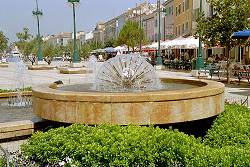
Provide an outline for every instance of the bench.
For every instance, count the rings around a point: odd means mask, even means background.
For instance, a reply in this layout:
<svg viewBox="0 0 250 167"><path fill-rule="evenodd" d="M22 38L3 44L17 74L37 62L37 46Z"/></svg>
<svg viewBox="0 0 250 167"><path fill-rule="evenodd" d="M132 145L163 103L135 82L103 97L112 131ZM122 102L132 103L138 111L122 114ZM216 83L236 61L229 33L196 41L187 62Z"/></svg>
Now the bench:
<svg viewBox="0 0 250 167"><path fill-rule="evenodd" d="M199 73L205 73L206 76L207 72L211 77L212 79L213 75L217 75L220 80L220 66L213 64L207 64L209 65L205 65L205 67L199 70Z"/></svg>
<svg viewBox="0 0 250 167"><path fill-rule="evenodd" d="M243 79L247 79L249 84L250 76L250 69L245 69L243 70L239 70L238 74L238 78L239 82L238 84L240 84L240 81Z"/></svg>

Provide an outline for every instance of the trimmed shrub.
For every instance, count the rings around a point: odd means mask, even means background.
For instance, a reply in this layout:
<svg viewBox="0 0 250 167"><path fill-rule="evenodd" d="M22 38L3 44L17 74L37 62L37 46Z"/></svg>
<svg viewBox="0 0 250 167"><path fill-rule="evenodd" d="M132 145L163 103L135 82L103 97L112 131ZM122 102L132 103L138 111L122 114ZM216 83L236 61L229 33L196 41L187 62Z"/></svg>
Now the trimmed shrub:
<svg viewBox="0 0 250 167"><path fill-rule="evenodd" d="M217 118L205 137L204 143L212 147L219 148L226 146L235 146L239 148L249 148L250 150L250 110L247 108L242 106L236 105L227 105L224 112Z"/></svg>
<svg viewBox="0 0 250 167"><path fill-rule="evenodd" d="M190 136L176 130L155 128L151 126L149 127L143 127L130 125L128 126L102 125L93 127L82 125L75 125L65 128L52 129L45 133L39 132L35 133L27 143L21 146L22 155L28 158L29 161L36 161L40 166L48 164L52 166L60 163L66 159L70 159L69 165L82 166L123 166L127 167L132 166L136 167L153 166L161 167L170 166L188 166L192 167L217 166L250 166L249 127L250 113L248 109L240 106L228 105L224 113L216 119L212 127L203 141L192 136Z"/></svg>
<svg viewBox="0 0 250 167"><path fill-rule="evenodd" d="M3 157L0 156L0 167L7 167L7 163L6 162L7 160Z"/></svg>
<svg viewBox="0 0 250 167"><path fill-rule="evenodd" d="M16 88L15 90L11 89L0 89L0 93L6 93L13 92L17 92ZM30 87L26 87L22 89L20 90L22 91L30 91L33 89Z"/></svg>

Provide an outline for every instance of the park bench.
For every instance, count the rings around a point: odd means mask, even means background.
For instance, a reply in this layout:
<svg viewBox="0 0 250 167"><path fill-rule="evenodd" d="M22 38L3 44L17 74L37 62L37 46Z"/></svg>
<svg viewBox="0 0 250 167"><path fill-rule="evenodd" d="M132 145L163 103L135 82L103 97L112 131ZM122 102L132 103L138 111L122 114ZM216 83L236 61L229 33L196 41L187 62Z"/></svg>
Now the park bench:
<svg viewBox="0 0 250 167"><path fill-rule="evenodd" d="M217 75L220 80L220 66L219 66L215 64L207 64L209 65L205 65L205 67L199 70L199 74L202 73L206 74L204 75L209 74L212 79L213 75Z"/></svg>
<svg viewBox="0 0 250 167"><path fill-rule="evenodd" d="M240 81L243 79L247 79L247 80L249 84L250 76L250 69L241 69L240 71L239 69L238 76L239 83L240 85Z"/></svg>

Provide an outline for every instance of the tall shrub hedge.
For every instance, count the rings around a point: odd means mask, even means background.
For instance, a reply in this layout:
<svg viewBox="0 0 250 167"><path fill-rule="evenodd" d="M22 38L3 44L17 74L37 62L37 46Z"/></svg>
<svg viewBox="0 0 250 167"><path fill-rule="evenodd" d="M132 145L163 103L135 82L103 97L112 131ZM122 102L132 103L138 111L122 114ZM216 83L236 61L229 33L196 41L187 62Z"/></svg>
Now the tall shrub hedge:
<svg viewBox="0 0 250 167"><path fill-rule="evenodd" d="M244 147L248 146L249 138L242 139L241 135L246 135L248 131L240 128L249 128L244 124L248 122L250 113L248 109L237 106L227 106L225 111L215 122L208 134L203 141L192 136L190 136L176 130L169 130L151 127L143 127L130 125L128 126L102 125L94 127L82 125L75 125L65 128L54 129L44 133L40 132L35 133L28 142L21 147L22 153L30 160L34 160L41 165L50 164L50 165L57 164L67 157L73 160L71 163L77 166L118 166L135 167L156 166L160 167L171 166L250 166L250 150ZM242 127L236 123L230 125L234 117L236 121L238 116L241 120ZM219 134L225 135L220 138ZM248 120L244 118L248 116Z"/></svg>

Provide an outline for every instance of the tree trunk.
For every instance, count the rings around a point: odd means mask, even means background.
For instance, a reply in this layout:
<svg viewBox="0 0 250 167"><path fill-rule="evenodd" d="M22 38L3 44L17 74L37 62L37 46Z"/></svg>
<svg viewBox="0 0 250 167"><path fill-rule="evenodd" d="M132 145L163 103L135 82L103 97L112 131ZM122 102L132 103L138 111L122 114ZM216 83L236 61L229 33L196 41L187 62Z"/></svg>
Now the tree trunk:
<svg viewBox="0 0 250 167"><path fill-rule="evenodd" d="M231 62L230 57L230 48L231 50L230 46L228 46L226 47L227 57L227 66L226 70L227 74L227 83L230 84L230 70L229 72L230 68L229 70Z"/></svg>

